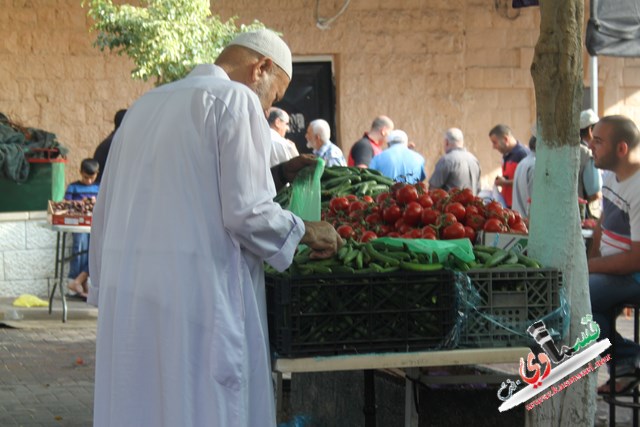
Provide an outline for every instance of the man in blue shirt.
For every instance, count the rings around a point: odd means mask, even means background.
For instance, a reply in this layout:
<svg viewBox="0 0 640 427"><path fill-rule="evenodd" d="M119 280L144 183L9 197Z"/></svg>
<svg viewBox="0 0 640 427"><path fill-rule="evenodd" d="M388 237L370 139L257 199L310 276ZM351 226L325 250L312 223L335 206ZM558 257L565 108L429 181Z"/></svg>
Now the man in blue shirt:
<svg viewBox="0 0 640 427"><path fill-rule="evenodd" d="M325 161L325 167L338 166L346 166L346 160L340 148L330 141L330 126L324 119L317 119L309 123L305 137L307 140L307 147L313 150L313 154Z"/></svg>
<svg viewBox="0 0 640 427"><path fill-rule="evenodd" d="M377 155L373 157L369 167L379 171L384 175L394 180L409 183L416 183L426 180L426 174L424 169L425 161L422 156L408 147L408 136L403 130L393 130L388 135L387 140L389 148Z"/></svg>

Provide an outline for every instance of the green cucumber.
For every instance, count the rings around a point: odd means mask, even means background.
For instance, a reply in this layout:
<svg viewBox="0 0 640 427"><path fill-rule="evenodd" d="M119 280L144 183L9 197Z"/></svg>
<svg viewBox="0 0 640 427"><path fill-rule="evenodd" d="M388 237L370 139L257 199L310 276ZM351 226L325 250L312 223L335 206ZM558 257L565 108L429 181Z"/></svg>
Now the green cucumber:
<svg viewBox="0 0 640 427"><path fill-rule="evenodd" d="M400 264L400 268L405 270L416 271L435 271L443 269L443 264L439 263L424 264L414 263L402 261Z"/></svg>

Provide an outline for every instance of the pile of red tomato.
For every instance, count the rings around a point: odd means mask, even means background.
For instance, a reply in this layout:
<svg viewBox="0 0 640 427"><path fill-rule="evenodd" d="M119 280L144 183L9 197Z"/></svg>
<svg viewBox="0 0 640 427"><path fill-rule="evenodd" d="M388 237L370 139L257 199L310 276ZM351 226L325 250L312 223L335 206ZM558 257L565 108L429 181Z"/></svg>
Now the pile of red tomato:
<svg viewBox="0 0 640 427"><path fill-rule="evenodd" d="M482 230L489 232L506 232L528 234L527 224L518 212L505 208L498 202L493 201L486 203L480 198L474 196L470 189L454 189L449 192L441 189L428 190L425 183L412 184L396 183L386 192L381 193L375 197L349 195L331 199L327 210L322 212L323 219L331 223L343 238L351 238L364 242L383 236L394 237L449 240L467 237L475 243L476 233Z"/></svg>

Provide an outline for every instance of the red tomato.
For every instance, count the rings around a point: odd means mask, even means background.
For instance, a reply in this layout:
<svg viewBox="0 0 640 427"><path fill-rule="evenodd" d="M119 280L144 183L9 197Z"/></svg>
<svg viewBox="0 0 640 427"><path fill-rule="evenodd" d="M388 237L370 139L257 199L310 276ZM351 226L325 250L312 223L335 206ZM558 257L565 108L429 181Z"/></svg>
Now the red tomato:
<svg viewBox="0 0 640 427"><path fill-rule="evenodd" d="M488 218L483 226L483 230L489 232L506 232L507 230L506 226L503 223L500 219L496 218Z"/></svg>
<svg viewBox="0 0 640 427"><path fill-rule="evenodd" d="M405 205L411 202L414 202L418 200L418 193L415 187L411 185L406 185L399 189L396 194L396 199L400 205Z"/></svg>
<svg viewBox="0 0 640 427"><path fill-rule="evenodd" d="M358 199L356 195L351 194L344 196L351 202L356 201Z"/></svg>
<svg viewBox="0 0 640 427"><path fill-rule="evenodd" d="M437 232L433 228L429 226L426 226L421 229L422 238L427 239L436 240L437 238Z"/></svg>
<svg viewBox="0 0 640 427"><path fill-rule="evenodd" d="M491 215L492 216L502 217L504 209L500 203L496 201L492 201L485 206L485 210L487 213L487 217Z"/></svg>
<svg viewBox="0 0 640 427"><path fill-rule="evenodd" d="M423 211L421 217L421 221L423 225L428 225L435 224L440 214L439 212L433 209L423 209Z"/></svg>
<svg viewBox="0 0 640 427"><path fill-rule="evenodd" d="M470 203L474 200L474 196L473 193L470 189L466 188L461 190L460 190L454 195L452 199L457 202L461 203L464 207Z"/></svg>
<svg viewBox="0 0 640 427"><path fill-rule="evenodd" d="M454 202L446 205L444 211L446 213L451 213L455 216L458 221L462 221L465 217L466 211L465 207L459 202Z"/></svg>
<svg viewBox="0 0 640 427"><path fill-rule="evenodd" d="M387 192L384 192L377 195L375 201L380 205L384 205L389 198L391 197L391 193Z"/></svg>
<svg viewBox="0 0 640 427"><path fill-rule="evenodd" d="M365 222L370 225L373 225L378 224L382 222L382 217L377 213L371 213L365 217Z"/></svg>
<svg viewBox="0 0 640 427"><path fill-rule="evenodd" d="M420 195L417 201L423 208L429 208L433 206L433 201L429 195L430 194L425 193Z"/></svg>
<svg viewBox="0 0 640 427"><path fill-rule="evenodd" d="M429 194L434 203L434 204L439 202L440 201L446 199L448 196L448 194L445 190L441 189L434 189L429 191Z"/></svg>
<svg viewBox="0 0 640 427"><path fill-rule="evenodd" d="M330 209L334 212L342 211L346 211L348 208L350 204L349 200L345 197L337 197L332 199L331 198L329 205Z"/></svg>
<svg viewBox="0 0 640 427"><path fill-rule="evenodd" d="M465 232L465 237L469 238L469 240L473 243L475 242L476 238L476 232L473 228L468 226L464 226Z"/></svg>
<svg viewBox="0 0 640 427"><path fill-rule="evenodd" d="M401 233L393 231L395 232L390 232L385 236L390 237L400 237L400 234Z"/></svg>
<svg viewBox="0 0 640 427"><path fill-rule="evenodd" d="M340 225L336 230L339 235L344 239L346 239L351 238L355 236L355 233L353 229L350 225Z"/></svg>
<svg viewBox="0 0 640 427"><path fill-rule="evenodd" d="M400 208L396 205L393 205L386 207L383 211L382 215L385 222L389 224L393 224L399 219L402 217L402 212Z"/></svg>
<svg viewBox="0 0 640 427"><path fill-rule="evenodd" d="M401 182L396 182L391 186L389 192L394 196L392 197L397 198L397 194L400 189L405 187L406 184Z"/></svg>
<svg viewBox="0 0 640 427"><path fill-rule="evenodd" d="M403 215L404 220L406 224L413 226L417 224L421 220L421 216L423 211L423 207L417 202L410 202L405 208Z"/></svg>
<svg viewBox="0 0 640 427"><path fill-rule="evenodd" d="M465 237L465 228L463 224L457 222L446 226L441 232L441 238L445 240L455 239L459 239Z"/></svg>
<svg viewBox="0 0 640 427"><path fill-rule="evenodd" d="M446 227L452 224L457 223L457 219L456 218L453 214L449 213L445 213L440 215L436 223L436 226L442 226Z"/></svg>
<svg viewBox="0 0 640 427"><path fill-rule="evenodd" d="M521 214L517 211L513 210L509 210L510 214L507 221L509 226L513 226L511 225L518 222L523 222L523 220Z"/></svg>
<svg viewBox="0 0 640 427"><path fill-rule="evenodd" d="M360 242L362 242L364 243L377 238L378 237L375 232L371 231L365 231L360 238Z"/></svg>
<svg viewBox="0 0 640 427"><path fill-rule="evenodd" d="M399 233L404 234L409 232L414 228L410 225L405 223L404 219L400 218L395 224L395 228Z"/></svg>
<svg viewBox="0 0 640 427"><path fill-rule="evenodd" d="M428 191L428 187L427 183L423 182L419 182L413 185L415 186L415 187L418 192L419 195L426 194Z"/></svg>
<svg viewBox="0 0 640 427"><path fill-rule="evenodd" d="M368 195L364 195L362 198L362 200L366 203L374 203L374 201L373 197Z"/></svg>
<svg viewBox="0 0 640 427"><path fill-rule="evenodd" d="M467 217L471 215L478 215L483 216L482 213L482 211L478 206L474 205L468 205L465 207L466 213L465 217Z"/></svg>
<svg viewBox="0 0 640 427"><path fill-rule="evenodd" d="M359 201L355 200L357 201L354 201L349 205L348 210L350 212L359 211L363 211L361 210L365 209L365 205L363 202Z"/></svg>
<svg viewBox="0 0 640 427"><path fill-rule="evenodd" d="M408 233L411 239L412 238L416 239L418 238L422 238L422 230L420 229L414 228Z"/></svg>
<svg viewBox="0 0 640 427"><path fill-rule="evenodd" d="M363 215L363 211L359 210L349 211L348 218L350 218L354 222L358 222L362 219Z"/></svg>
<svg viewBox="0 0 640 427"><path fill-rule="evenodd" d="M509 228L511 232L519 234L528 234L528 229L525 223L521 220L518 221L513 223Z"/></svg>
<svg viewBox="0 0 640 427"><path fill-rule="evenodd" d="M386 236L391 232L394 230L390 226L383 224L376 226L376 233L379 237Z"/></svg>
<svg viewBox="0 0 640 427"><path fill-rule="evenodd" d="M471 215L470 216L467 211L467 215L465 217L464 223L465 225L470 227L476 231L482 230L485 223L485 218L480 215L475 214Z"/></svg>
<svg viewBox="0 0 640 427"><path fill-rule="evenodd" d="M515 222L515 211L505 208L503 210L503 217L505 220L503 221L507 224Z"/></svg>

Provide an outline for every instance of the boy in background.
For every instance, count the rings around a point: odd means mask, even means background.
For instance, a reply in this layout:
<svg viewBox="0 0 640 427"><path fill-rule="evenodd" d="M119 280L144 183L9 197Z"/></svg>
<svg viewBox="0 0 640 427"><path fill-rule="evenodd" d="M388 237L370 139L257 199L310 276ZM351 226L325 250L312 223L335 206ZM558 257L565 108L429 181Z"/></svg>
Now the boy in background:
<svg viewBox="0 0 640 427"><path fill-rule="evenodd" d="M87 281L89 277L88 268L88 252L90 237L89 233L72 233L73 241L72 254L77 254L70 260L69 282L67 286L71 294L86 299L88 292L88 285ZM64 196L65 200L75 200L79 201L89 198L93 198L94 203L99 189L99 185L96 181L99 169L99 164L96 160L90 159L85 159L81 162L80 171L81 179L72 183L68 186Z"/></svg>

